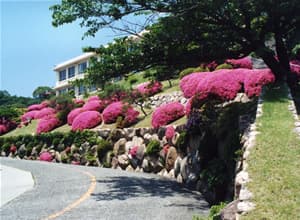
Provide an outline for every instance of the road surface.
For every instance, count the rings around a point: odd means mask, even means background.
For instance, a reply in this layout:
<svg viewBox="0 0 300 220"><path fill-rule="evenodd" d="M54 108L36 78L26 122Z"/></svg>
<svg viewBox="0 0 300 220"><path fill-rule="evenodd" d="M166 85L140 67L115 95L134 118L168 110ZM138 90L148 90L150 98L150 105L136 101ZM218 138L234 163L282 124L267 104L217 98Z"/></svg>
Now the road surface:
<svg viewBox="0 0 300 220"><path fill-rule="evenodd" d="M1 158L0 161L3 165L20 169L31 172L34 179L34 187L2 206L0 212L1 219L5 220L38 219L96 219L119 220L141 220L153 219L162 220L166 219L171 220L176 219L180 220L191 219L193 215L208 215L208 205L200 193L187 190L174 181L163 179L156 175L128 172L117 170L93 167L89 167L33 161L17 160L6 158Z"/></svg>

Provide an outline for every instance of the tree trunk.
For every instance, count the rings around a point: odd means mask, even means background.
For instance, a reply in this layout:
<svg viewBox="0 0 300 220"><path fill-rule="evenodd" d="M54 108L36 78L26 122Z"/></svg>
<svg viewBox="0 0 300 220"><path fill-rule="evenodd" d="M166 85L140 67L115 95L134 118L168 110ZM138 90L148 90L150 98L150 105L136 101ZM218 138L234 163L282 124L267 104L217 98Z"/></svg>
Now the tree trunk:
<svg viewBox="0 0 300 220"><path fill-rule="evenodd" d="M286 47L280 34L276 33L275 36L276 50L278 58L278 59L280 63L288 72L290 71L289 58L288 56Z"/></svg>
<svg viewBox="0 0 300 220"><path fill-rule="evenodd" d="M285 80L286 72L286 71L275 58L274 55L273 51L265 46L265 45L258 47L258 50L256 51L257 55L261 57L265 63L271 70L274 74L276 79L276 81L281 81Z"/></svg>
<svg viewBox="0 0 300 220"><path fill-rule="evenodd" d="M171 79L168 79L169 87L171 88L172 87L172 83Z"/></svg>

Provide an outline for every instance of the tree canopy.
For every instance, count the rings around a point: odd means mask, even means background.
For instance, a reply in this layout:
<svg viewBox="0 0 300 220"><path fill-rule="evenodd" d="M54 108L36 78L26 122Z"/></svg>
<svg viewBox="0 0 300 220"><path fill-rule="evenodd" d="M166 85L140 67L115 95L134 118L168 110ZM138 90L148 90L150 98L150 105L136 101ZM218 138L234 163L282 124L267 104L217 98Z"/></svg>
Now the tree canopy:
<svg viewBox="0 0 300 220"><path fill-rule="evenodd" d="M32 97L42 100L47 99L53 96L55 93L53 89L47 86L40 86L38 87L34 90L32 95L34 96Z"/></svg>
<svg viewBox="0 0 300 220"><path fill-rule="evenodd" d="M289 71L289 57L291 53L291 47L287 45L291 42L299 43L299 38L295 37L299 31L300 23L300 5L298 0L259 0L195 1L151 0L122 1L70 0L64 0L60 3L51 7L54 26L72 22L78 19L81 20L81 26L87 27L86 35L93 35L100 29L104 27L114 27L113 22L124 19L128 15L132 14L136 15L147 14L163 13L159 21L147 29L151 31L143 36L144 40L140 44L142 53L145 63L156 64L164 64L168 66L198 62L205 60L221 59L238 57L242 57L254 52L263 59L272 70L278 80L282 80ZM274 38L277 60L272 47L266 43ZM137 58L134 62L140 62Z"/></svg>

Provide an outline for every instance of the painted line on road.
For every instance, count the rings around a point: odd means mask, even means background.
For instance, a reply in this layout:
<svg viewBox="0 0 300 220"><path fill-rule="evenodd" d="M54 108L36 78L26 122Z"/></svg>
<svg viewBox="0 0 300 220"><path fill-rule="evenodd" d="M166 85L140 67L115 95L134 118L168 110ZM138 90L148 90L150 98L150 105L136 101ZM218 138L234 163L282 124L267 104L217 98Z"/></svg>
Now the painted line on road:
<svg viewBox="0 0 300 220"><path fill-rule="evenodd" d="M90 197L91 193L95 190L96 184L96 177L90 173L85 171L80 171L79 169L79 172L83 173L88 176L90 177L91 183L88 189L85 194L84 194L77 200L71 204L67 206L67 207L56 213L49 216L45 219L43 220L48 220L56 218L73 209L76 207L85 200Z"/></svg>

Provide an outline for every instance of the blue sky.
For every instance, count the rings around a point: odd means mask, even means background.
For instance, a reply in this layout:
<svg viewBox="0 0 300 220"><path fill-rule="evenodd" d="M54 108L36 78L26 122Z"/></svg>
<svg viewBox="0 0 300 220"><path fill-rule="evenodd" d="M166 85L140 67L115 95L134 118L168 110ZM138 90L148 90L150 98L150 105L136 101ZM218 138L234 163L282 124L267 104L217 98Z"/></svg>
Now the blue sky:
<svg viewBox="0 0 300 220"><path fill-rule="evenodd" d="M49 7L59 1L30 1L20 0L16 1L8 0L1 0L1 60L0 67L1 69L0 90L7 90L11 95L26 96L32 96L33 90L39 86L48 86L53 87L56 79L53 70L54 65L79 55L82 53L82 48L86 46L98 46L112 41L115 37L113 32L109 29L101 30L94 39L91 37L81 41L84 31L78 24L69 24L54 28L51 24L51 13Z"/></svg>

